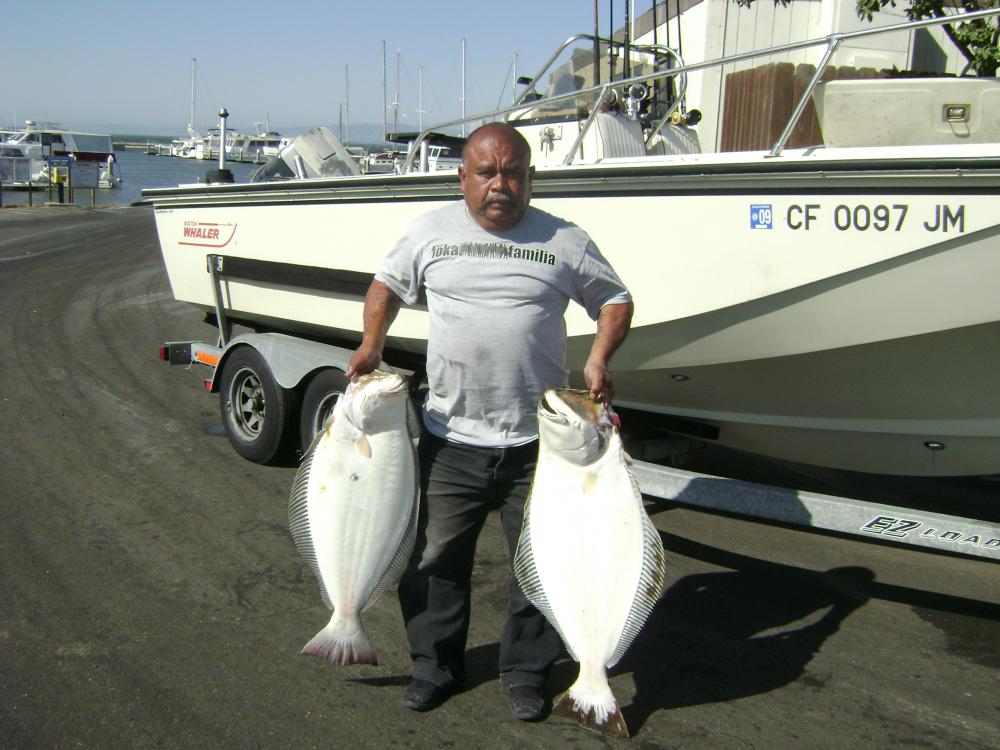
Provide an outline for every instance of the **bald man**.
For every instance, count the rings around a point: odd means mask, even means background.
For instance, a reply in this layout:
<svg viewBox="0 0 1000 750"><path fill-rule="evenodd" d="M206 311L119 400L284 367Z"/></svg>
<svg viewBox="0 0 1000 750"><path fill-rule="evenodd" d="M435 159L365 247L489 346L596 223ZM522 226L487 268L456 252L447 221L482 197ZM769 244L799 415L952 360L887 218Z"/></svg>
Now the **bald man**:
<svg viewBox="0 0 1000 750"><path fill-rule="evenodd" d="M409 566L400 583L399 596L413 663L413 678L403 694L403 705L418 712L433 709L462 687L465 677L464 656L469 624L472 572L476 541L489 512L498 508L511 556L515 553L537 454L536 404L545 389L567 385L565 311L571 299L585 308L598 327L583 373L590 394L610 404L614 392L608 362L628 332L633 308L629 292L586 233L577 226L529 205L533 175L529 144L519 132L506 124L488 123L468 137L459 174L464 200L419 216L387 256L365 299L363 340L348 365L347 376L353 378L379 367L389 328L402 303L413 305L424 291L431 323L427 346L428 391L422 410L424 433L420 442L421 504L417 543ZM540 721L546 712L545 679L561 648L558 635L522 592L512 574L499 657L500 687L508 696L513 714L522 721Z"/></svg>

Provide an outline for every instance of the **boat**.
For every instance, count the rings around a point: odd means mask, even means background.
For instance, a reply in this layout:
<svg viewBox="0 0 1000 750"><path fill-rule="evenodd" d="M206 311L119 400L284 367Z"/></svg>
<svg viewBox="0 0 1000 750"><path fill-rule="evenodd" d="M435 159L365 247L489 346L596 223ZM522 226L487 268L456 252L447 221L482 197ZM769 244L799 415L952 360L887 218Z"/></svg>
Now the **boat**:
<svg viewBox="0 0 1000 750"><path fill-rule="evenodd" d="M71 170L79 175L77 179L82 186L85 179L83 173L85 169L91 171L93 186L101 188L114 188L120 184L121 178L110 134L90 133L64 129L53 123L38 123L29 119L22 130L7 131L0 150L0 157L22 165L18 170L19 175L25 176L30 173L31 185L49 185L48 160L53 157L68 157L71 161ZM14 186L27 185L27 177L10 181Z"/></svg>
<svg viewBox="0 0 1000 750"><path fill-rule="evenodd" d="M231 161L244 162L262 163L275 156L286 146L290 143L291 139L285 137L279 132L271 129L267 116L264 123L256 123L256 132L252 134L244 134L236 132L227 133L226 144L226 159Z"/></svg>
<svg viewBox="0 0 1000 750"><path fill-rule="evenodd" d="M911 33L949 21L994 18L1000 8L835 34L690 64L664 45L633 46L584 34L569 39L530 81L513 105L466 121L501 118L522 130L534 151L533 205L584 226L623 278L637 301L631 334L615 356L616 407L633 415L626 424L641 425L648 445L678 436L793 462L889 475L972 476L1000 474L1000 345L1000 297L994 288L1000 275L1000 135L995 114L1000 81L991 77L823 79L839 45L889 33ZM213 274L221 274L228 317L259 331L276 331L354 346L360 337L363 298L372 274L411 220L462 196L455 171L419 171L419 136L399 173L166 188L143 191L153 207L165 266L175 298L213 312ZM699 112L684 105L687 79L703 72L814 47L823 53L777 126L771 147L713 152L699 135ZM614 80L596 80L594 60L568 69L551 66L563 50L580 43L649 62ZM422 354L427 336L427 310L419 305L399 311L385 356L392 363ZM595 324L572 304L566 318L571 379L578 384ZM815 132L802 134L806 114L815 119Z"/></svg>
<svg viewBox="0 0 1000 750"><path fill-rule="evenodd" d="M394 165L396 173L401 173L410 151L414 150L414 166L421 172L446 170L455 171L462 162L461 153L465 140L464 138L439 132L430 131L426 133L416 132L403 132L391 133L387 136L392 143L399 144L400 150L397 154Z"/></svg>
<svg viewBox="0 0 1000 750"><path fill-rule="evenodd" d="M369 153L359 162L363 173L368 174L391 174L398 173L407 156L406 151L399 149L392 149Z"/></svg>

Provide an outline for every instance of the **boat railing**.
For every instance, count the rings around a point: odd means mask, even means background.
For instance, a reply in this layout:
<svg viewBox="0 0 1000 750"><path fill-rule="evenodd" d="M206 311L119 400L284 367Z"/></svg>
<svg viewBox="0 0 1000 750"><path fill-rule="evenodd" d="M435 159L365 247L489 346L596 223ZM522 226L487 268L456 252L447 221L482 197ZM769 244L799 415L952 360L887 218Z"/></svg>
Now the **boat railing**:
<svg viewBox="0 0 1000 750"><path fill-rule="evenodd" d="M582 34L571 37L564 42L542 67L541 71L512 105L490 111L439 123L421 132L415 140L402 171L411 172L421 143L433 132L441 129L474 122L495 120L516 113L523 113L526 108L578 100L585 97L597 97L575 141L562 164L566 166L572 164L577 152L602 105L612 96L612 90L628 90L631 86L639 84L646 85L695 72L764 57L817 47L826 47L822 58L777 140L767 154L771 158L780 156L838 47L845 41L948 24L965 23L1000 15L1000 7L986 9L845 32L839 32L820 37L722 57L699 63L689 64L598 84L563 94L542 97L534 88L535 84L570 45L585 39L594 40L593 36ZM679 96L672 108L658 122L650 137L665 123L680 100ZM541 97L529 100L531 92Z"/></svg>
<svg viewBox="0 0 1000 750"><path fill-rule="evenodd" d="M42 174L47 174L47 162L42 159L37 159L26 156L1 156L0 161L0 184L11 185L25 185L31 183L42 184Z"/></svg>

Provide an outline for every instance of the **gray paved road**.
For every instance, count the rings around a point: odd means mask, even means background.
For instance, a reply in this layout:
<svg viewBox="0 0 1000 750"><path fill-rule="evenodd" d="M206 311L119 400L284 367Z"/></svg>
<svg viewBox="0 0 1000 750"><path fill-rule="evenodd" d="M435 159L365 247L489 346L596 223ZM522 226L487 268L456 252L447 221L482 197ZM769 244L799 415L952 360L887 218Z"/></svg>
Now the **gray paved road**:
<svg viewBox="0 0 1000 750"><path fill-rule="evenodd" d="M488 525L478 553L468 689L431 714L414 715L397 704L409 668L396 601L386 596L366 617L383 664L339 670L297 651L327 619L316 589L287 536L285 504L294 467L264 468L239 459L218 432L217 402L200 389L202 373L164 366L155 355L161 340L212 337L196 312L173 301L161 266L149 209L121 209L5 209L0 212L0 429L0 748L288 748L369 747L596 748L628 744L604 740L558 718L527 726L510 717L495 684L495 664L507 565L497 522ZM639 748L1000 748L1000 567L993 563L887 547L660 505L652 510L668 551L669 586L650 622L611 680ZM566 688L576 672L568 661L552 675L554 688Z"/></svg>

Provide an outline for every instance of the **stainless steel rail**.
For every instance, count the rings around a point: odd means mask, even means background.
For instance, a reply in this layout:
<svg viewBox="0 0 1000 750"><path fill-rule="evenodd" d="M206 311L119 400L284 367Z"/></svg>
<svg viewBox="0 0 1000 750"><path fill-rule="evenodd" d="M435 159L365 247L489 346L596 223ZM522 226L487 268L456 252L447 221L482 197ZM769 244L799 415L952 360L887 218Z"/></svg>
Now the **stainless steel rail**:
<svg viewBox="0 0 1000 750"><path fill-rule="evenodd" d="M495 120L502 116L524 111L526 107L574 100L593 95L597 101L565 163L570 164L599 107L612 87L626 90L633 84L647 84L694 72L767 56L822 46L828 48L778 140L769 151L768 157L779 157L837 47L844 41L947 24L964 23L1000 15L1000 7L965 13L960 13L937 18L909 21L886 26L832 34L823 37L780 45L766 49L730 55L703 62L686 65L597 85L567 93L526 102L528 94L535 91L535 85L556 60L571 44L584 39L593 41L593 35L581 34L568 38L546 62L530 84L512 106L439 123L419 133L404 164L404 171L411 171L420 145L433 131L452 126L482 120ZM660 127L666 120L665 116L656 126Z"/></svg>

